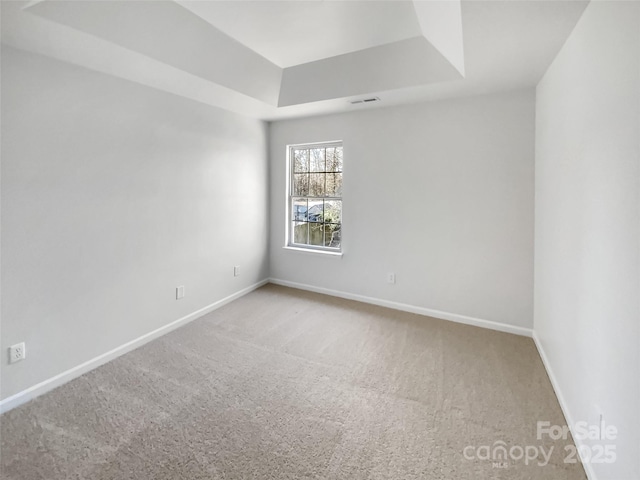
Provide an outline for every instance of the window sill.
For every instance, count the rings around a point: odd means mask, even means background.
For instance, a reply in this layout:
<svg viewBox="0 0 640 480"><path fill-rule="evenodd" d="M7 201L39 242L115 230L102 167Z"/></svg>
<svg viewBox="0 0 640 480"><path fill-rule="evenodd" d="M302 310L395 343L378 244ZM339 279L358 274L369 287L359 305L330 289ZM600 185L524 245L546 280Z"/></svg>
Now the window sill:
<svg viewBox="0 0 640 480"><path fill-rule="evenodd" d="M291 251L299 252L308 254L317 255L327 256L331 258L340 258L343 256L343 252L335 252L323 250L309 249L296 247L285 245L283 249Z"/></svg>

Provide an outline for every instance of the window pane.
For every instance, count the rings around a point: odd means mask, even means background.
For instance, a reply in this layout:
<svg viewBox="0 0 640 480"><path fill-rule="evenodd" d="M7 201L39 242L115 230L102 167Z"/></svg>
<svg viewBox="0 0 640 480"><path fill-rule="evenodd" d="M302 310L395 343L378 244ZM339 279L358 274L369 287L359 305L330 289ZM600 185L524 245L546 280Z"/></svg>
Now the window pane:
<svg viewBox="0 0 640 480"><path fill-rule="evenodd" d="M324 209L323 206L323 201L315 202L310 200L308 211L308 222L322 222L323 220Z"/></svg>
<svg viewBox="0 0 640 480"><path fill-rule="evenodd" d="M319 149L310 149L310 171L315 172L325 172L325 148Z"/></svg>
<svg viewBox="0 0 640 480"><path fill-rule="evenodd" d="M324 224L325 230L325 239L324 246L332 248L340 248L340 243L341 225L337 224Z"/></svg>
<svg viewBox="0 0 640 480"><path fill-rule="evenodd" d="M309 196L316 197L323 197L325 190L325 173L311 173L309 183Z"/></svg>
<svg viewBox="0 0 640 480"><path fill-rule="evenodd" d="M324 225L319 223L315 224L311 223L309 225L309 244L311 245L324 246Z"/></svg>
<svg viewBox="0 0 640 480"><path fill-rule="evenodd" d="M334 166L335 162L335 147L328 147L330 148L326 148L325 153L326 171L333 171Z"/></svg>
<svg viewBox="0 0 640 480"><path fill-rule="evenodd" d="M331 172L342 172L342 147L333 147L326 149L326 171Z"/></svg>
<svg viewBox="0 0 640 480"><path fill-rule="evenodd" d="M305 173L299 174L294 174L293 195L300 196L309 196L309 174Z"/></svg>
<svg viewBox="0 0 640 480"><path fill-rule="evenodd" d="M307 221L307 209L308 207L306 198L297 198L293 199L292 206L292 214L291 219L295 222L302 222Z"/></svg>
<svg viewBox="0 0 640 480"><path fill-rule="evenodd" d="M324 209L324 222L330 223L341 224L342 201L336 200L329 200L325 202Z"/></svg>
<svg viewBox="0 0 640 480"><path fill-rule="evenodd" d="M309 150L294 150L294 172L309 172Z"/></svg>
<svg viewBox="0 0 640 480"><path fill-rule="evenodd" d="M293 222L292 226L293 230L293 242L299 244L309 244L308 240L309 224L305 222Z"/></svg>
<svg viewBox="0 0 640 480"><path fill-rule="evenodd" d="M326 191L325 196L332 197L342 197L342 173L326 173Z"/></svg>

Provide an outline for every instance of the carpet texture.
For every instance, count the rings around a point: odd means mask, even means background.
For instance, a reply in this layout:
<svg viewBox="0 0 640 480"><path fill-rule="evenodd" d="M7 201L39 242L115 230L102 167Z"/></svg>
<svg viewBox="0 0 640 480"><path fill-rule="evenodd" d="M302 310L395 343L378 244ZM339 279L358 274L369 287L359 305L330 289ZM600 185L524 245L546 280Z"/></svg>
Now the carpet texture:
<svg viewBox="0 0 640 480"><path fill-rule="evenodd" d="M586 479L581 465L563 463L572 438L560 442L536 438L536 421L566 424L532 339L272 285L268 285L232 303L1 416L0 476L4 479L346 479ZM547 466L520 458L517 448L503 460L484 460L503 441L507 449L527 446L554 450Z"/></svg>

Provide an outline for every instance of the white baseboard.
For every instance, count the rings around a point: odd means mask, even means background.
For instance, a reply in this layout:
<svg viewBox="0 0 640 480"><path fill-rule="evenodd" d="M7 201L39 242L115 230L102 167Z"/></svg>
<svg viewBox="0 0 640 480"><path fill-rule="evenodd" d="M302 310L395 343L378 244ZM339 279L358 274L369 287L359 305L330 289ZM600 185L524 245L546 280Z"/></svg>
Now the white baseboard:
<svg viewBox="0 0 640 480"><path fill-rule="evenodd" d="M105 353L28 388L1 401L0 402L0 414L8 411L64 384L114 359L180 327L237 299L266 284L269 280L265 279L181 318L115 348Z"/></svg>
<svg viewBox="0 0 640 480"><path fill-rule="evenodd" d="M556 376L552 368L547 355L538 336L534 329L532 337L540 356L553 388L568 426L573 433L573 427L575 424L573 417L570 412L568 405L563 394ZM588 462L582 462L586 475L589 480L597 480L592 464ZM576 439L574 434L574 441L579 453L583 444L585 445L584 449L590 452L590 446L586 445L584 440Z"/></svg>
<svg viewBox="0 0 640 480"><path fill-rule="evenodd" d="M350 293L282 280L275 278L270 278L269 282L274 284L333 296L408 312L469 325L505 332L528 337L532 337L533 332L532 329L505 324L501 323L427 308L406 304Z"/></svg>

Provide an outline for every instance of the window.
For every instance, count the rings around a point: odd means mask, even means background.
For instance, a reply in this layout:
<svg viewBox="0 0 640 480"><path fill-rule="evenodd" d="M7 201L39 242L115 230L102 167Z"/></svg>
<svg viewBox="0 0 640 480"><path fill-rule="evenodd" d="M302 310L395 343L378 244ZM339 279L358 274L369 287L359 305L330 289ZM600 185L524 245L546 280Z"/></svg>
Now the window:
<svg viewBox="0 0 640 480"><path fill-rule="evenodd" d="M288 246L324 251L341 252L343 147L340 141L320 144L289 146L288 242Z"/></svg>

